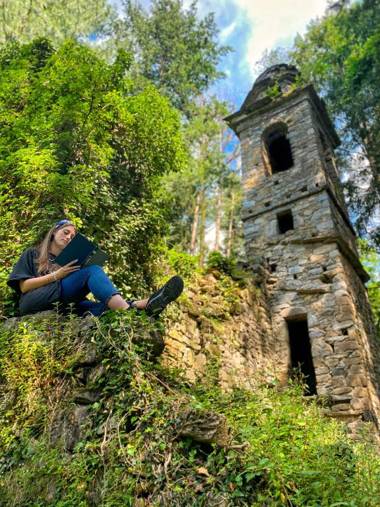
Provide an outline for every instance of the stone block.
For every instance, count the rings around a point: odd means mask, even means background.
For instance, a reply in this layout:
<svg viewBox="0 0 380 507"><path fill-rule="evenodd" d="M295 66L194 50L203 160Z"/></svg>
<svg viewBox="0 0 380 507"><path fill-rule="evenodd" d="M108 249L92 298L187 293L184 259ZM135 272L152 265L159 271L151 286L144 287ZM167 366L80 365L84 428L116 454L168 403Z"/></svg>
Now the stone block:
<svg viewBox="0 0 380 507"><path fill-rule="evenodd" d="M342 298L343 302L344 300L344 298L346 298L350 300L351 302L351 298L349 293L347 290L340 288L335 290L335 296L338 298Z"/></svg>
<svg viewBox="0 0 380 507"><path fill-rule="evenodd" d="M362 364L354 364L350 366L349 371L350 374L365 374L364 369Z"/></svg>
<svg viewBox="0 0 380 507"><path fill-rule="evenodd" d="M315 372L317 376L326 374L330 373L330 369L328 367L324 366L316 368L315 367Z"/></svg>
<svg viewBox="0 0 380 507"><path fill-rule="evenodd" d="M319 357L315 357L314 359L313 357L313 362L315 369L323 368L327 367L325 362L324 359L324 358ZM330 370L330 368L327 369Z"/></svg>
<svg viewBox="0 0 380 507"><path fill-rule="evenodd" d="M325 384L331 381L331 375L329 374L323 374L321 375L317 375L317 381L319 385L321 384Z"/></svg>
<svg viewBox="0 0 380 507"><path fill-rule="evenodd" d="M351 406L352 410L357 411L363 411L368 408L368 402L367 398L353 398L351 402Z"/></svg>
<svg viewBox="0 0 380 507"><path fill-rule="evenodd" d="M353 390L353 394L355 398L363 398L368 397L368 392L367 388L361 387L355 387Z"/></svg>
<svg viewBox="0 0 380 507"><path fill-rule="evenodd" d="M342 386L340 387L335 387L331 390L331 394L336 395L346 395L353 392L353 389L349 386Z"/></svg>
<svg viewBox="0 0 380 507"><path fill-rule="evenodd" d="M352 340L345 340L336 343L334 348L336 353L351 352L355 351L358 347L356 341Z"/></svg>
<svg viewBox="0 0 380 507"><path fill-rule="evenodd" d="M368 385L368 381L365 375L361 374L351 374L347 376L347 385L349 385L353 387L365 387Z"/></svg>
<svg viewBox="0 0 380 507"><path fill-rule="evenodd" d="M347 386L346 379L345 377L341 375L342 376L337 376L331 377L331 383L334 388Z"/></svg>
<svg viewBox="0 0 380 507"><path fill-rule="evenodd" d="M348 393L347 394L337 395L331 395L331 399L335 404L335 402L344 403L350 403L352 399L352 394Z"/></svg>
<svg viewBox="0 0 380 507"><path fill-rule="evenodd" d="M330 391L330 386L328 385L321 385L317 384L317 389L318 395L325 396L325 395L329 395Z"/></svg>
<svg viewBox="0 0 380 507"><path fill-rule="evenodd" d="M323 264L327 261L327 257L324 255L320 255L312 254L311 256L310 254L309 260L310 264Z"/></svg>
<svg viewBox="0 0 380 507"><path fill-rule="evenodd" d="M352 319L353 315L352 307L347 305L339 305L338 308L339 309L335 316L336 320L339 322L345 322L350 319Z"/></svg>
<svg viewBox="0 0 380 507"><path fill-rule="evenodd" d="M323 337L324 336L324 332L322 330L315 328L310 329L309 327L309 333L310 339L314 339L316 338Z"/></svg>
<svg viewBox="0 0 380 507"><path fill-rule="evenodd" d="M363 359L361 356L356 357L352 357L352 353L353 354L352 352L349 357L350 367L351 369L354 365L357 366L362 366L363 364Z"/></svg>
<svg viewBox="0 0 380 507"><path fill-rule="evenodd" d="M335 404L331 407L331 411L334 413L339 412L347 412L351 410L351 404L349 403L337 403L339 404Z"/></svg>
<svg viewBox="0 0 380 507"><path fill-rule="evenodd" d="M194 352L190 349L189 348L185 348L183 352L183 362L188 366L193 367L195 359L194 354Z"/></svg>
<svg viewBox="0 0 380 507"><path fill-rule="evenodd" d="M347 368L343 366L340 366L333 368L331 371L332 376L341 376L346 374L347 372Z"/></svg>
<svg viewBox="0 0 380 507"><path fill-rule="evenodd" d="M312 353L313 357L320 356L325 357L323 356L329 355L333 353L333 349L331 345L328 344L328 343L321 340L313 340L311 345Z"/></svg>
<svg viewBox="0 0 380 507"><path fill-rule="evenodd" d="M185 348L185 345L180 341L171 339L170 337L166 337L165 341L167 350L168 352L172 351L176 353L180 352L182 353Z"/></svg>
<svg viewBox="0 0 380 507"><path fill-rule="evenodd" d="M204 371L205 366L206 368L207 361L206 356L202 353L196 355L193 363L194 367L197 371Z"/></svg>

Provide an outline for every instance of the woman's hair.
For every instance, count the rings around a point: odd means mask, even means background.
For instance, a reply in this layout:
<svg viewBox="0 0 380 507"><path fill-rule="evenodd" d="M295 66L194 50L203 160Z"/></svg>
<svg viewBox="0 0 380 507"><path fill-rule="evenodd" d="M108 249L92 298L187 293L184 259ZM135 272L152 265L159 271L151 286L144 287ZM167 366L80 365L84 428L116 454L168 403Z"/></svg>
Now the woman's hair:
<svg viewBox="0 0 380 507"><path fill-rule="evenodd" d="M58 222L49 230L39 245L37 246L38 256L36 260L38 273L41 274L57 270L59 266L49 260L49 254L50 246L56 232L68 225L75 226L71 221L65 219Z"/></svg>

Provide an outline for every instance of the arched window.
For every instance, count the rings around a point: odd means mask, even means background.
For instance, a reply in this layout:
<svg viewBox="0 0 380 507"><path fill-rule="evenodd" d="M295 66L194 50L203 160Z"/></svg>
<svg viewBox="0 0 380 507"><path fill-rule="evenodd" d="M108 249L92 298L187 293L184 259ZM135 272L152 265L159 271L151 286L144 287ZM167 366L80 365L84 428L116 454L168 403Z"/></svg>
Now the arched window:
<svg viewBox="0 0 380 507"><path fill-rule="evenodd" d="M263 139L264 152L264 157L270 170L270 173L273 174L285 171L293 167L294 163L290 144L287 135L287 126L281 123L272 126L264 132Z"/></svg>

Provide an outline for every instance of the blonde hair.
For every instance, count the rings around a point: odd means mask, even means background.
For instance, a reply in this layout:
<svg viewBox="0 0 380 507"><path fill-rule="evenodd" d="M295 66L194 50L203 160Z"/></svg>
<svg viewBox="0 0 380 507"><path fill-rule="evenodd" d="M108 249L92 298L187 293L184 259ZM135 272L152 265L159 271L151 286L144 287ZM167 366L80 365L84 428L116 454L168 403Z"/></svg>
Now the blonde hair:
<svg viewBox="0 0 380 507"><path fill-rule="evenodd" d="M41 243L37 246L38 256L36 260L38 273L41 274L52 272L60 268L58 265L50 261L49 254L50 246L56 232L65 227L69 225L74 227L76 226L72 223L68 221L60 226L59 222L52 227L47 233Z"/></svg>

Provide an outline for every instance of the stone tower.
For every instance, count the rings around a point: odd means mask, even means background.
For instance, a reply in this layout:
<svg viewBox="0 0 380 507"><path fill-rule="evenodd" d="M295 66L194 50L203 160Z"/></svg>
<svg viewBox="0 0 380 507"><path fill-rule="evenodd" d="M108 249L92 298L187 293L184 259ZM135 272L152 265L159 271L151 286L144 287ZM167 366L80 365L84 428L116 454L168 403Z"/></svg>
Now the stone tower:
<svg viewBox="0 0 380 507"><path fill-rule="evenodd" d="M324 106L311 85L298 86L298 70L294 67L283 64L270 67L257 79L239 111L225 119L238 136L241 142L244 193L243 216L245 242L248 261L267 296L272 318L272 340L267 345L267 353L272 356L279 379L284 381L298 369L304 376L306 383L306 394L324 395L329 402L329 413L346 421L371 420L376 423L380 415L379 390L380 368L380 354L365 286L368 276L359 261L354 232L347 213L334 156L339 140Z"/></svg>

